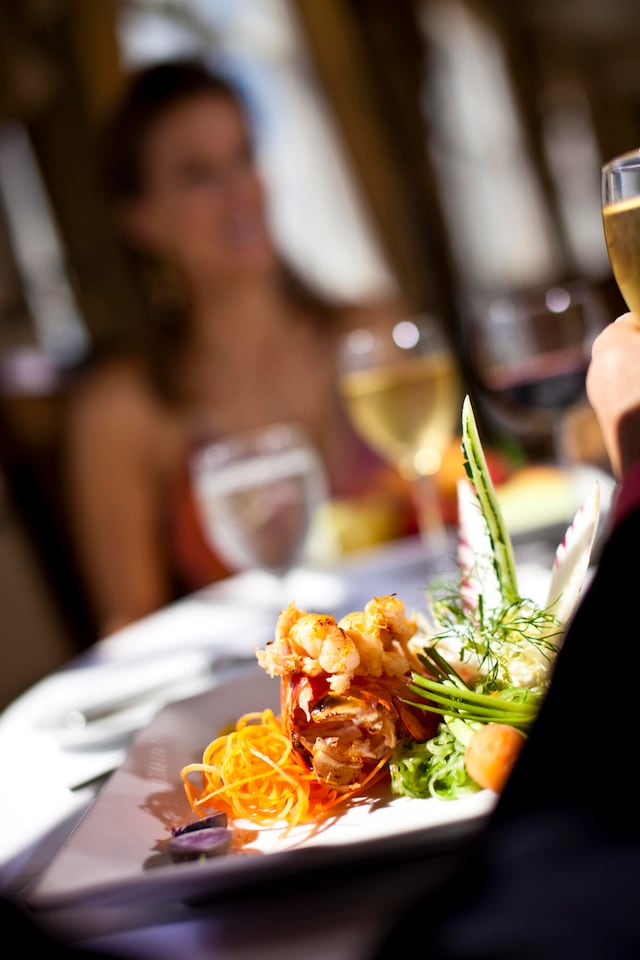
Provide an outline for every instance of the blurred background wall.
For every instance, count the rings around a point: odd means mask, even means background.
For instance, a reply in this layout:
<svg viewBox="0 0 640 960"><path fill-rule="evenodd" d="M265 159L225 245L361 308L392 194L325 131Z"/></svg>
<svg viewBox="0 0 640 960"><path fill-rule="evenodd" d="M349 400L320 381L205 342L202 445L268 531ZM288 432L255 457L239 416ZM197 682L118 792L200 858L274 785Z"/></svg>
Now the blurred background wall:
<svg viewBox="0 0 640 960"><path fill-rule="evenodd" d="M4 682L0 681L0 704L94 639L87 605L78 584L59 491L59 452L68 371L97 337L131 317L132 301L110 232L96 177L95 132L132 66L186 52L200 53L227 71L243 87L254 115L259 159L271 192L273 225L282 247L315 284L353 301L399 289L415 311L438 311L465 361L464 339L466 318L482 298L582 277L600 292L612 317L625 309L610 273L600 223L600 164L606 159L640 143L640 7L635 0L414 0L96 0L0 0L0 478L4 501L0 514L0 613Z"/></svg>

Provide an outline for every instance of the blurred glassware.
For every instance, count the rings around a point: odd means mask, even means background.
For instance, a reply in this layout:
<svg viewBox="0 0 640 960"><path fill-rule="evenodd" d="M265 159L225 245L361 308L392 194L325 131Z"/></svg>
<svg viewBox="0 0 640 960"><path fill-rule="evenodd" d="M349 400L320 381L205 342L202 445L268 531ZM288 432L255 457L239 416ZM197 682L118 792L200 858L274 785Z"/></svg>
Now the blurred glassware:
<svg viewBox="0 0 640 960"><path fill-rule="evenodd" d="M564 458L561 439L563 419L569 409L585 401L585 377L594 338L610 319L597 292L587 282L573 282L497 297L483 307L472 312L467 328L467 346L469 361L490 415L501 429L515 433L528 453L534 457L547 446L549 455L561 462Z"/></svg>
<svg viewBox="0 0 640 960"><path fill-rule="evenodd" d="M420 529L427 547L438 551L447 543L446 529L441 510L436 479L445 453L459 426L461 406L461 386L458 363L437 320L427 315L408 317L395 323L355 329L345 335L340 348L340 385L346 408L355 428L370 447L396 468L412 485Z"/></svg>
<svg viewBox="0 0 640 960"><path fill-rule="evenodd" d="M191 474L196 503L204 532L211 547L234 572L256 569L269 573L283 590L287 573L304 559L315 513L327 501L327 485L324 467L319 454L303 428L295 423L282 422L220 438L197 449L191 459Z"/></svg>
<svg viewBox="0 0 640 960"><path fill-rule="evenodd" d="M602 167L602 181L601 185L603 225L608 255L616 281L628 308L640 318L640 150L636 149L612 159Z"/></svg>

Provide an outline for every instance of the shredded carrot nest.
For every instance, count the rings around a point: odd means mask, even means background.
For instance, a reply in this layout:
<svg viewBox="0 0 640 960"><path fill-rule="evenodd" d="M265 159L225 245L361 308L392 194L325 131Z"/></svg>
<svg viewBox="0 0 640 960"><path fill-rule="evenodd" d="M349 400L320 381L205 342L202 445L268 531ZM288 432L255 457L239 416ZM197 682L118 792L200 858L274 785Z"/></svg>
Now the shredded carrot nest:
<svg viewBox="0 0 640 960"><path fill-rule="evenodd" d="M347 792L335 790L320 782L297 755L279 720L270 708L260 712L246 713L238 719L234 730L212 740L204 750L202 762L189 764L182 768L181 775L190 805L198 815L205 815L210 808L224 810L233 819L245 819L260 826L272 826L282 822L290 828L301 823L320 820L333 808L358 793L378 776L386 758L359 784ZM190 777L198 772L200 776L200 787L195 786Z"/></svg>

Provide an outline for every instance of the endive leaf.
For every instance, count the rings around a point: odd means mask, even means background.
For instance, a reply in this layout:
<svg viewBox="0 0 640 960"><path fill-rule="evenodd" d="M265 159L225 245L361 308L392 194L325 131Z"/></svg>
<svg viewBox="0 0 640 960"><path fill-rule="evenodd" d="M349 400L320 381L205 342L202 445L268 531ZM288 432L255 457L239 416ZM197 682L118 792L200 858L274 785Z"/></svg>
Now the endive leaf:
<svg viewBox="0 0 640 960"><path fill-rule="evenodd" d="M519 596L513 547L503 517L483 451L469 395L464 398L462 410L462 448L465 460L464 465L466 473L473 487L486 523L492 552L492 560L500 590L505 603L515 602Z"/></svg>
<svg viewBox="0 0 640 960"><path fill-rule="evenodd" d="M481 596L485 611L495 610L502 605L502 593L494 562L492 545L488 525L473 487L467 477L459 479L457 485L458 527L458 542L457 555L460 578L460 594L464 613L475 622Z"/></svg>

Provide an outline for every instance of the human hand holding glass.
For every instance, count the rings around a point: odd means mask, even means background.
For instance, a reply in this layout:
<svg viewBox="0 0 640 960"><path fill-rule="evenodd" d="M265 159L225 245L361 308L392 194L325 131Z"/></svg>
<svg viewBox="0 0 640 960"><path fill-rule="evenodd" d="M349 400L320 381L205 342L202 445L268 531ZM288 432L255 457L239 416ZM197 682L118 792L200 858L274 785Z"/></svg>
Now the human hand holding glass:
<svg viewBox="0 0 640 960"><path fill-rule="evenodd" d="M340 384L347 411L355 428L369 446L390 463L411 483L422 535L428 547L437 551L446 544L446 531L439 502L437 479L444 455L456 433L460 414L462 393L457 362L437 321L427 316L406 318L394 324L380 324L352 330L342 340L340 352Z"/></svg>
<svg viewBox="0 0 640 960"><path fill-rule="evenodd" d="M325 502L327 495L324 467L315 448L302 428L293 423L276 423L265 427L227 436L200 447L191 459L191 473L196 503L204 532L211 547L233 571L260 570L270 575L276 604L286 601L286 576L304 555L316 510Z"/></svg>

